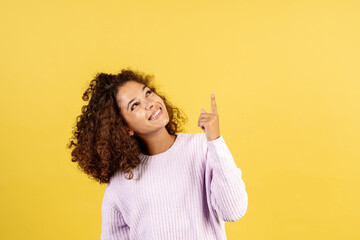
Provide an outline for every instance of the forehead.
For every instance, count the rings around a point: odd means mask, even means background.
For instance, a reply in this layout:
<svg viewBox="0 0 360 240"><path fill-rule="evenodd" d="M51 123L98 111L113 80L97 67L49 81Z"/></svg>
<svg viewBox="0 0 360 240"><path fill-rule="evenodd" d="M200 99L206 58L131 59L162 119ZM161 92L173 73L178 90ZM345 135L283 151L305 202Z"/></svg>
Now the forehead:
<svg viewBox="0 0 360 240"><path fill-rule="evenodd" d="M133 81L128 81L119 88L117 94L116 98L121 107L125 107L125 110L128 103L129 102L134 98L135 98L141 95L142 93L142 89L144 85L144 84Z"/></svg>

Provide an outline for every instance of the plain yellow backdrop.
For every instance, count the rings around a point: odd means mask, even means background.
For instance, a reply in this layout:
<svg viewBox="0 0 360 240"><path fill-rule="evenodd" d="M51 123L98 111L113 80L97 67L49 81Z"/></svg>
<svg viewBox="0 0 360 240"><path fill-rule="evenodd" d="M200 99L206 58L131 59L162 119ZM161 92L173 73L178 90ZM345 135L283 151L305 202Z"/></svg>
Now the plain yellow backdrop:
<svg viewBox="0 0 360 240"><path fill-rule="evenodd" d="M111 1L22 1L16 1L3 1L0 5L1 56L0 60L1 72L0 102L1 160L0 239L100 239L101 225L101 204L105 187L88 178L70 161L70 150L65 148L83 104L81 97L91 79L99 72L115 73L129 67L155 76L155 82L161 92L185 112L189 119L185 133L203 132L196 124L202 108L210 112L210 93L215 92L220 120L220 131L242 172L249 198L248 211L239 221L225 224L228 240L245 239L259 240L268 239L359 239L360 193L359 161L360 157L360 1Z"/></svg>

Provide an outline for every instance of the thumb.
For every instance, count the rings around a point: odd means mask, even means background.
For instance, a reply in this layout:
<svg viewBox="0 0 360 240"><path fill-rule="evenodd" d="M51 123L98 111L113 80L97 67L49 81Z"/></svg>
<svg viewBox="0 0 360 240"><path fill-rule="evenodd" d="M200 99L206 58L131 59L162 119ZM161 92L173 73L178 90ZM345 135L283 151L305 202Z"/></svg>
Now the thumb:
<svg viewBox="0 0 360 240"><path fill-rule="evenodd" d="M203 110L202 108L201 113L206 113L204 109Z"/></svg>

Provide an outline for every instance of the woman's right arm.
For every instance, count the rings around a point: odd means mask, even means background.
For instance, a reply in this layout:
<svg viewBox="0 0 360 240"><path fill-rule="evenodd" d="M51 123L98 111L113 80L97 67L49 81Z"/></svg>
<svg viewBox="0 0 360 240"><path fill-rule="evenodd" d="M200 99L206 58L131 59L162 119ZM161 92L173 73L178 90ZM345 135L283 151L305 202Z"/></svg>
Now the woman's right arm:
<svg viewBox="0 0 360 240"><path fill-rule="evenodd" d="M101 240L128 240L129 238L129 232L130 228L129 227L124 220L124 219L121 213L112 202L109 198L111 196L108 191L105 191L105 192L102 205L102 217L101 236Z"/></svg>

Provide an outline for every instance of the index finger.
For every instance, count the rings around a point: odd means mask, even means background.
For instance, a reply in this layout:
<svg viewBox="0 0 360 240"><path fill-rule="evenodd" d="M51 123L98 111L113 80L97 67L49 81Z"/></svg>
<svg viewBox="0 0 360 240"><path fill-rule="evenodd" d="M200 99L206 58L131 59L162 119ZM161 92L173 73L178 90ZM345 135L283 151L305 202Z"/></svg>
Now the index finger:
<svg viewBox="0 0 360 240"><path fill-rule="evenodd" d="M216 113L217 115L217 108L215 100L215 96L214 92L211 96L211 113Z"/></svg>

